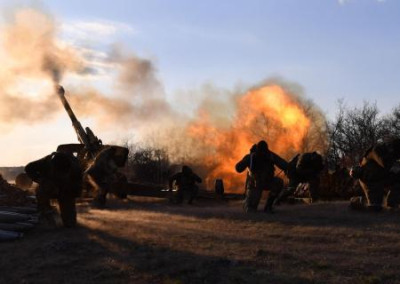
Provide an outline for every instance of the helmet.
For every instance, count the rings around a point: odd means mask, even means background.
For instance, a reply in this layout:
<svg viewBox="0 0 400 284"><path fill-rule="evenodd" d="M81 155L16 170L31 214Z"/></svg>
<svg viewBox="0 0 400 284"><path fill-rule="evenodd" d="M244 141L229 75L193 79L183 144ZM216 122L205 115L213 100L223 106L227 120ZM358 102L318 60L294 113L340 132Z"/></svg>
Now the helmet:
<svg viewBox="0 0 400 284"><path fill-rule="evenodd" d="M258 142L257 145L257 150L262 152L266 152L270 149L268 149L268 145L266 141L262 140Z"/></svg>
<svg viewBox="0 0 400 284"><path fill-rule="evenodd" d="M188 166L184 165L182 167L182 173L186 175L190 174L192 173L192 169Z"/></svg>

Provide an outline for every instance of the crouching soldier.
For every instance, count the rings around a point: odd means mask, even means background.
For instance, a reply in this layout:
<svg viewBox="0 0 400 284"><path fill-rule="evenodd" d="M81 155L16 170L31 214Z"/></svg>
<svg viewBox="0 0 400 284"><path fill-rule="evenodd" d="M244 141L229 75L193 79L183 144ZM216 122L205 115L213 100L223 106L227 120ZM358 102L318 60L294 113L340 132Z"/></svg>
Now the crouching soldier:
<svg viewBox="0 0 400 284"><path fill-rule="evenodd" d="M38 184L36 192L37 204L38 210L47 220L55 225L54 212L50 202L51 199L57 199L59 206L62 221L65 227L72 227L76 225L76 210L75 199L80 195L82 186L82 172L80 164L77 158L70 154L58 152L55 152L39 160L29 163L25 168L25 172L32 180Z"/></svg>
<svg viewBox="0 0 400 284"><path fill-rule="evenodd" d="M367 209L370 211L378 212L382 210L385 193L385 189L388 190L387 199L387 207L394 209L398 209L400 201L400 138L394 138L370 148L366 151L359 166L353 167L350 174L353 178L358 179L366 197L362 198L352 198L351 201L350 207L354 209Z"/></svg>
<svg viewBox="0 0 400 284"><path fill-rule="evenodd" d="M189 196L188 203L190 205L197 196L198 192L198 187L195 183L201 183L202 179L198 175L194 173L190 167L184 165L181 172L179 172L170 177L169 182L169 190L172 191L174 183L177 188L177 191L175 195L172 199L173 202L174 200L177 204L181 204L184 200L184 196L187 195Z"/></svg>
<svg viewBox="0 0 400 284"><path fill-rule="evenodd" d="M97 208L105 208L107 195L111 190L111 185L115 182L118 175L117 171L119 167L123 167L125 165L129 152L127 148L116 146L108 146L99 153L96 157L91 165L87 169L84 176L85 184L94 194L93 206Z"/></svg>
<svg viewBox="0 0 400 284"><path fill-rule="evenodd" d="M287 175L289 179L288 186L279 196L276 201L276 204L278 204L286 199L295 192L297 188L300 183L307 183L310 194L311 200L314 201L318 200L319 194L320 174L324 167L323 163L323 159L321 155L316 152L312 152L310 153L298 154L289 162L287 171Z"/></svg>
<svg viewBox="0 0 400 284"><path fill-rule="evenodd" d="M274 201L278 196L283 187L283 180L275 176L275 166L285 171L287 168L287 162L276 154L268 149L268 144L264 141L260 141L257 145L255 150L249 154L245 155L236 165L236 170L239 174L248 168L248 175L246 183L247 189L243 208L245 212L256 212L263 192L265 190L269 191L268 199L265 206L264 211L272 213L273 205Z"/></svg>

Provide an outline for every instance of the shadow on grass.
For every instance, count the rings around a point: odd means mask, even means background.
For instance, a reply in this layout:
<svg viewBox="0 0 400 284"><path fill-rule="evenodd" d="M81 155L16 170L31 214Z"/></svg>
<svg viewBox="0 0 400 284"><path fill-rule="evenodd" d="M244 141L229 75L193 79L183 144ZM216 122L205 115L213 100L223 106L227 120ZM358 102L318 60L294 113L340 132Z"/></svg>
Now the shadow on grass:
<svg viewBox="0 0 400 284"><path fill-rule="evenodd" d="M228 258L200 255L167 247L161 247L156 244L141 243L117 236L104 231L85 227L80 227L73 229L61 229L53 231L39 231L31 235L29 239L25 239L19 242L11 243L2 248L2 258L0 262L0 283L166 283L300 283L311 283L308 279L296 276L276 274L272 271L268 271L252 262L236 262Z"/></svg>

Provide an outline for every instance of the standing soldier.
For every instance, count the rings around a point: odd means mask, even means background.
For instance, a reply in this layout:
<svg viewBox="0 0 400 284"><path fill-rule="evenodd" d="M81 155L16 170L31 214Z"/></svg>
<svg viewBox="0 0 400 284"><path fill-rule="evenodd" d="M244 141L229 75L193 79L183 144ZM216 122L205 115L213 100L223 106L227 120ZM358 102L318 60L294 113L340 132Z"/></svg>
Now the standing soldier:
<svg viewBox="0 0 400 284"><path fill-rule="evenodd" d="M50 203L50 199L57 199L59 206L62 220L65 227L72 227L76 225L76 210L75 199L80 195L82 186L82 171L78 159L70 154L55 152L39 160L31 162L25 167L25 171L30 178L39 185L36 192L38 210L50 223L55 223L53 216L54 211Z"/></svg>
<svg viewBox="0 0 400 284"><path fill-rule="evenodd" d="M312 152L310 153L298 154L289 162L288 167L287 174L289 181L287 189L281 192L275 203L278 204L294 193L300 183L307 183L309 187L310 194L312 202L318 199L318 195L320 180L320 174L324 167L323 163L323 159L321 155L316 152Z"/></svg>
<svg viewBox="0 0 400 284"><path fill-rule="evenodd" d="M383 143L380 143L368 149L365 153L359 166L353 167L350 174L353 178L358 179L365 195L366 201L365 205L362 198L352 198L350 206L355 209L361 209L366 208L371 211L377 212L381 211L385 193L385 188L389 189L389 192L387 196L387 205L389 208L398 209L400 201L400 138L392 138Z"/></svg>
<svg viewBox="0 0 400 284"><path fill-rule="evenodd" d="M198 187L195 182L200 183L203 181L198 175L194 173L190 167L184 165L181 172L179 172L170 177L169 182L169 188L172 192L174 181L177 188L177 192L175 197L176 203L180 204L183 202L185 193L189 195L188 204L191 204L196 197L198 193Z"/></svg>
<svg viewBox="0 0 400 284"><path fill-rule="evenodd" d="M276 166L282 170L286 170L287 166L287 162L276 154L268 149L268 144L262 140L257 145L256 149L253 153L245 155L242 160L236 164L236 171L239 173L243 172L246 168L249 170L247 182L247 186L246 195L243 208L245 212L256 212L262 195L263 190L270 190L269 195L265 207L263 211L273 213L272 208L274 201L279 194L283 187L283 180L274 176Z"/></svg>

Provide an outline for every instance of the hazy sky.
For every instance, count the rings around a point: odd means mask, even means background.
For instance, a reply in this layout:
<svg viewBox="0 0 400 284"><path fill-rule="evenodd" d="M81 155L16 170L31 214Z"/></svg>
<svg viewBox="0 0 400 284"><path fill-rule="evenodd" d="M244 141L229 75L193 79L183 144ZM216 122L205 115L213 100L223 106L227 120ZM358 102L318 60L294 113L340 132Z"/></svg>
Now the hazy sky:
<svg viewBox="0 0 400 284"><path fill-rule="evenodd" d="M233 89L239 84L254 85L267 78L277 76L302 85L306 95L314 100L330 117L334 117L337 99L344 98L348 105L361 105L363 100L376 101L382 112L387 112L400 103L400 0L315 0L183 1L162 0L124 1L120 0L106 1L93 0L45 1L0 1L5 11L11 6L31 4L39 6L53 15L62 28L62 37L75 44L100 50L107 49L110 44L119 43L139 55L154 61L157 69L157 74L166 91L168 98L172 101L179 90L195 89L210 82L222 88ZM59 121L33 127L24 127L5 133L0 139L0 149L10 149L0 159L0 165L19 165L52 150L58 144L72 142L76 139L65 116L60 116ZM34 145L26 147L26 136ZM49 132L40 138L44 126ZM94 81L97 87L101 89L101 82ZM49 133L54 134L54 138L49 140ZM66 126L64 133L58 130Z"/></svg>
<svg viewBox="0 0 400 284"><path fill-rule="evenodd" d="M267 77L277 75L303 85L308 95L324 109L330 111L337 98L345 97L347 101L377 100L379 106L385 111L400 101L400 87L400 1L352 0L345 1L325 0L200 1L47 1L45 5L63 21L96 21L107 20L127 24L133 29L133 33L119 38L140 54L154 57L162 80L169 94L180 88L190 88L208 81L230 88L239 82L254 84Z"/></svg>

